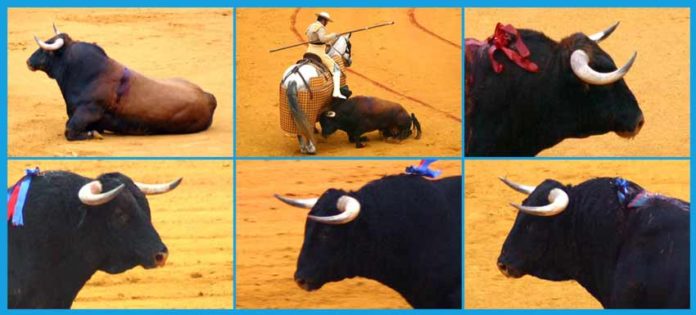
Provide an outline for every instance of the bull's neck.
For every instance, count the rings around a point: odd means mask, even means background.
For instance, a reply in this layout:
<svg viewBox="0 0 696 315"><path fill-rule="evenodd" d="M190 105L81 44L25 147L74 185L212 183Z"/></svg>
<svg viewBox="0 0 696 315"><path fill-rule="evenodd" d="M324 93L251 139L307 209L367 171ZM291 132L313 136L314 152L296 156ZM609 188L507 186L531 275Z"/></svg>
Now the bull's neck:
<svg viewBox="0 0 696 315"><path fill-rule="evenodd" d="M13 251L9 253L12 257L9 268L13 274L9 285L10 295L16 294L18 305L9 307L26 308L70 308L79 291L97 270L97 264L89 262L84 252L79 250L79 245L68 248L64 248L65 252L58 252L54 245L44 242L42 246L38 246L30 252ZM72 243L82 243L78 239ZM24 264L14 266L11 264Z"/></svg>
<svg viewBox="0 0 696 315"><path fill-rule="evenodd" d="M419 307L421 299L419 294L425 291L420 288L413 288L411 283L424 283L426 275L422 274L420 269L412 263L417 260L414 256L403 259L398 258L406 256L404 251L414 252L425 251L412 245L416 243L408 239L410 233L401 233L394 237L396 231L389 231L380 226L376 227L367 226L368 223L377 224L384 224L375 218L364 218L363 223L352 235L358 235L361 239L353 241L351 252L355 254L348 272L350 277L357 276L375 280L400 293L413 307ZM384 233L376 236L375 231ZM361 215L369 215L366 210ZM385 243L385 239L389 239L388 244Z"/></svg>
<svg viewBox="0 0 696 315"><path fill-rule="evenodd" d="M53 72L52 76L57 82L65 101L68 106L70 112L70 107L80 105L78 103L90 98L83 97L99 90L99 79L109 67L112 62L110 58L100 54L92 52L87 52L73 58L85 58L91 62L67 62Z"/></svg>
<svg viewBox="0 0 696 315"><path fill-rule="evenodd" d="M573 226L569 229L575 234L571 236L575 245L575 260L577 268L572 277L590 293L604 306L608 304L614 284L614 273L619 249L621 242L619 213L610 207L600 205L597 198L588 197L583 200L576 200L575 204L584 204L583 209L592 209L588 211L582 212L576 210L573 220Z"/></svg>

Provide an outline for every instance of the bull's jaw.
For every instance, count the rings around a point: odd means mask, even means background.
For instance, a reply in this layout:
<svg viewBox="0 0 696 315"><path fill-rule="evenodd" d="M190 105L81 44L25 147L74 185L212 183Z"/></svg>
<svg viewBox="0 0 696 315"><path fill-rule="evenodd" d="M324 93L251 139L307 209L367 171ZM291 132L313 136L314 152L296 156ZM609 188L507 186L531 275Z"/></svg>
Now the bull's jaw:
<svg viewBox="0 0 696 315"><path fill-rule="evenodd" d="M498 262L497 266L499 270L504 276L508 278L517 279L522 277L526 274L517 269L508 267L507 265L502 263Z"/></svg>
<svg viewBox="0 0 696 315"><path fill-rule="evenodd" d="M319 289L323 286L323 284L319 284L309 280L295 276L295 281L298 286L302 289L309 292L318 290Z"/></svg>
<svg viewBox="0 0 696 315"><path fill-rule="evenodd" d="M640 126L638 126L635 130L631 131L616 131L615 133L620 137L626 139L632 139L638 135L641 129L642 125Z"/></svg>

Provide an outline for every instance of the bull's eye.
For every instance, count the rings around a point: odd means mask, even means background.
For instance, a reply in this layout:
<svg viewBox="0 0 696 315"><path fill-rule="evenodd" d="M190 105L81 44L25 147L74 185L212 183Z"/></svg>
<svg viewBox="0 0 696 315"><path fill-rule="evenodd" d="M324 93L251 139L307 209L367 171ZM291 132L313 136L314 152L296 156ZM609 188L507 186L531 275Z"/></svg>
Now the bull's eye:
<svg viewBox="0 0 696 315"><path fill-rule="evenodd" d="M116 208L114 212L114 219L113 217L116 226L120 227L125 226L128 222L130 218L130 217L126 211L124 211L120 208Z"/></svg>
<svg viewBox="0 0 696 315"><path fill-rule="evenodd" d="M323 242L329 240L329 230L326 228L322 229L321 229L318 234L318 239Z"/></svg>

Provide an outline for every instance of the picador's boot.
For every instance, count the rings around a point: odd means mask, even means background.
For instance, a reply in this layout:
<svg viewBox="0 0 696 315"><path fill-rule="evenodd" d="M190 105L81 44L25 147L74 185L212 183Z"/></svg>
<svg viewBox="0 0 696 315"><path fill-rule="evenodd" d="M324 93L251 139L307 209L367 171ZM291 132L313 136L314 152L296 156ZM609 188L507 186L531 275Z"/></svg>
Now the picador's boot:
<svg viewBox="0 0 696 315"><path fill-rule="evenodd" d="M332 73L333 81L333 97L335 98L346 99L346 97L340 93L340 88L341 72L339 66L335 65Z"/></svg>

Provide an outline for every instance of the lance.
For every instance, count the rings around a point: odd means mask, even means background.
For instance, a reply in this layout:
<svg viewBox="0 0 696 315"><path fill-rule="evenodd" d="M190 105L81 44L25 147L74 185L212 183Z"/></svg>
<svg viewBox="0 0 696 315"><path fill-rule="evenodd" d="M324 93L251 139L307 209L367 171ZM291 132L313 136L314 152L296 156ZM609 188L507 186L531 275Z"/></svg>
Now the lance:
<svg viewBox="0 0 696 315"><path fill-rule="evenodd" d="M390 22L385 22L376 24L374 25L343 32L336 34L339 36L351 33L354 33L368 30L380 27L392 25L394 24L394 21L388 21ZM295 47L305 45L310 43L307 41L304 42L273 49L272 48L269 52L271 53Z"/></svg>

